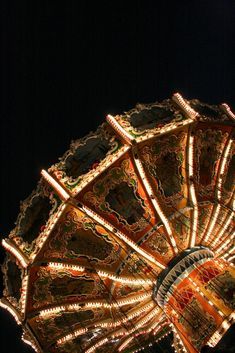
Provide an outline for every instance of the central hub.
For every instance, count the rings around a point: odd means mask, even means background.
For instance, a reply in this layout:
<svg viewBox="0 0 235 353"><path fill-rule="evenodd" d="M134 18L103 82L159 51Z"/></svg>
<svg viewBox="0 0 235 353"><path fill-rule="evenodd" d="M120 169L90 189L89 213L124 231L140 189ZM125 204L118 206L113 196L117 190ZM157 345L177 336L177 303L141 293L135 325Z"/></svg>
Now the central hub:
<svg viewBox="0 0 235 353"><path fill-rule="evenodd" d="M158 277L153 293L153 299L157 302L159 306L163 307L171 295L176 285L177 285L195 269L197 264L199 265L205 262L209 259L214 257L213 253L210 249L201 246L197 246L190 249L185 250L172 259L169 263L167 268L162 271Z"/></svg>

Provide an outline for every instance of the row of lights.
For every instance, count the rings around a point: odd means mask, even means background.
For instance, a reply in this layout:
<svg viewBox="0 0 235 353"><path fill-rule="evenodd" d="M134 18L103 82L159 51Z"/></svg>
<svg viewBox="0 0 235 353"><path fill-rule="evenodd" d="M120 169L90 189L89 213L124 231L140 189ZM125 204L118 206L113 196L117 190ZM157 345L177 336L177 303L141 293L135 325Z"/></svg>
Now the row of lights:
<svg viewBox="0 0 235 353"><path fill-rule="evenodd" d="M230 153L233 141L234 140L230 139L225 149L224 153L222 157L222 162L220 168L218 179L217 188L217 197L219 201L221 198L221 193L222 179L225 169L225 168L229 154Z"/></svg>
<svg viewBox="0 0 235 353"><path fill-rule="evenodd" d="M234 260L235 256L235 254L234 254L226 259L228 260L226 261L230 261L229 262L233 260Z"/></svg>
<svg viewBox="0 0 235 353"><path fill-rule="evenodd" d="M121 345L118 349L119 353L120 352L134 339L134 337L130 337L126 339Z"/></svg>
<svg viewBox="0 0 235 353"><path fill-rule="evenodd" d="M136 139L137 143L142 142L142 141L150 139L158 135L158 136L168 133L166 132L171 132L176 129L183 126L188 125L194 121L190 118L183 121L176 123L170 123L166 125L165 126L160 128L160 131L155 132L151 133L147 133L146 135L143 135L139 137Z"/></svg>
<svg viewBox="0 0 235 353"><path fill-rule="evenodd" d="M37 346L33 341L28 338L27 339L23 333L21 338L24 343L32 347L36 352L40 352L40 351Z"/></svg>
<svg viewBox="0 0 235 353"><path fill-rule="evenodd" d="M49 262L48 265L49 268L60 270L64 270L69 269L67 270L72 270L80 272L84 272L85 271L85 267L77 265L69 264L54 262Z"/></svg>
<svg viewBox="0 0 235 353"><path fill-rule="evenodd" d="M103 345L108 342L108 338L105 338L99 341L94 345L87 350L86 351L85 353L90 353L96 350L96 348L97 348Z"/></svg>
<svg viewBox="0 0 235 353"><path fill-rule="evenodd" d="M229 246L233 245L230 249L226 251L226 254L224 255L226 258L230 255L234 253L235 249L234 240L235 236L235 232L232 238L232 241L230 242L228 248L227 246L227 250L229 248Z"/></svg>
<svg viewBox="0 0 235 353"><path fill-rule="evenodd" d="M19 262L22 267L25 268L28 266L28 261L24 255L13 245L15 244L10 243L10 240L8 239L3 239L2 242L2 246L13 255Z"/></svg>
<svg viewBox="0 0 235 353"><path fill-rule="evenodd" d="M148 329L145 330L140 332L141 333L136 333L135 336L137 336L141 334L147 334L151 332L154 336L167 324L164 317L161 317L160 321L156 321L156 319L152 324L148 325ZM161 336L161 339L167 335L168 334Z"/></svg>
<svg viewBox="0 0 235 353"><path fill-rule="evenodd" d="M169 331L163 335L156 340L155 343L158 343L159 342L166 337L172 332L170 331Z"/></svg>
<svg viewBox="0 0 235 353"><path fill-rule="evenodd" d="M146 291L148 292L142 294L131 296L126 298L118 299L114 302L110 303L105 302L104 300L100 301L88 302L84 304L83 308L118 308L125 305L135 303L151 297L152 292L150 291ZM42 316L49 316L60 312L76 310L80 310L81 308L81 304L79 303L73 303L75 304L70 304L58 306L40 311L39 315Z"/></svg>
<svg viewBox="0 0 235 353"><path fill-rule="evenodd" d="M154 304L151 300L151 303L148 302L147 304L143 306L138 310L135 309L135 311L132 310L129 315L127 313L127 317L121 320L116 321L112 322L98 322L93 326L98 327L116 327L132 319L137 316L138 316L143 312L149 309L154 306ZM59 345L64 343L77 337L78 336L83 334L87 332L88 330L88 328L83 328L78 330L77 330L63 337L57 341L58 346Z"/></svg>
<svg viewBox="0 0 235 353"><path fill-rule="evenodd" d="M227 217L225 222L218 234L214 239L211 244L211 247L218 246L219 242L223 236L224 234L227 230L231 222L233 217L234 217L234 212L232 211Z"/></svg>
<svg viewBox="0 0 235 353"><path fill-rule="evenodd" d="M18 325L22 324L21 323L21 319L20 316L13 307L6 303L6 301L3 302L3 299L0 299L0 307L2 307L2 308L7 310L14 318Z"/></svg>
<svg viewBox="0 0 235 353"><path fill-rule="evenodd" d="M119 326L128 321L129 321L138 316L142 313L147 311L147 310L152 308L155 305L153 301L151 299L151 302L144 305L139 309L133 309L128 313L127 313L126 317L121 320L113 321L105 321L95 324L95 326L104 327L115 327Z"/></svg>
<svg viewBox="0 0 235 353"><path fill-rule="evenodd" d="M171 333L171 331L168 332L162 336L158 338L158 339L153 342L156 343L160 342L160 341ZM140 348L135 350L131 353L136 353L146 349L146 347L142 347ZM161 324L159 328L158 326L156 333L153 334L156 335L161 329L162 328L166 325L164 323L162 326ZM150 348L153 344L154 343L149 343L148 345Z"/></svg>
<svg viewBox="0 0 235 353"><path fill-rule="evenodd" d="M42 169L41 174L43 177L52 187L58 194L63 201L67 201L70 197L70 196L66 190L50 175L47 171L43 170Z"/></svg>
<svg viewBox="0 0 235 353"><path fill-rule="evenodd" d="M133 279L129 277L119 276L104 271L98 270L97 273L102 277L108 278L118 282L123 283L135 285L152 285L153 283L154 282L150 279L145 279L147 280L141 279Z"/></svg>
<svg viewBox="0 0 235 353"><path fill-rule="evenodd" d="M159 314L161 309L157 306L156 308L150 311L150 313L149 313L135 325L135 328L131 330L131 333L138 329L144 325L156 315Z"/></svg>
<svg viewBox="0 0 235 353"><path fill-rule="evenodd" d="M146 329L143 331L139 333L136 333L135 336L138 336L140 334L145 334L150 333L150 332L154 334L154 330L156 330L156 327L160 327L162 325L159 325L159 322L155 320L156 321L154 321L147 326L149 328L147 329Z"/></svg>
<svg viewBox="0 0 235 353"><path fill-rule="evenodd" d="M193 156L194 136L190 135L189 137L188 154L188 171L190 182L189 190L191 199L193 206L193 216L191 233L190 240L190 247L192 247L195 245L197 228L198 220L198 211L197 200L195 191L195 187L192 181L191 181L193 177L194 173L193 168Z"/></svg>
<svg viewBox="0 0 235 353"><path fill-rule="evenodd" d="M135 163L140 175L146 190L156 211L164 225L168 235L171 241L171 243L176 254L178 251L174 237L172 235L172 231L169 223L166 217L160 207L159 204L154 196L153 197L154 193L153 190L147 178L142 164L138 156L134 156ZM163 266L160 262L159 266L163 269L167 266Z"/></svg>
<svg viewBox="0 0 235 353"><path fill-rule="evenodd" d="M183 110L190 118L194 120L197 116L198 118L198 113L193 109L190 106L179 93L175 93L172 98Z"/></svg>
<svg viewBox="0 0 235 353"><path fill-rule="evenodd" d="M168 324L166 321L164 316L163 316L161 321L159 321L161 322L157 324L157 327L154 327L153 331L153 335L156 336L160 331L160 330Z"/></svg>
<svg viewBox="0 0 235 353"><path fill-rule="evenodd" d="M210 237L211 234L213 230L218 217L219 213L221 209L221 205L219 204L217 204L215 210L214 208L213 213L210 220L209 226L206 232L206 237L205 235L204 242L206 243Z"/></svg>
<svg viewBox="0 0 235 353"><path fill-rule="evenodd" d="M119 348L118 350L121 351L136 337L138 337L140 335L147 334L153 331L154 328L159 323L155 323L151 326L154 326L154 327L150 327L148 330L144 330L140 332L135 334L131 337L129 338L125 341L123 343ZM158 342L161 339L165 337L165 336L169 334L168 333L164 335L159 339L154 342ZM152 346L152 343L149 343L148 347Z"/></svg>
<svg viewBox="0 0 235 353"><path fill-rule="evenodd" d="M145 279L138 278L138 279L125 276L118 276L114 274L101 270L97 270L97 274L101 277L108 278L114 281L126 284L137 285L152 285L153 281L149 279L143 280ZM61 270L71 270L81 272L83 272L87 269L83 266L69 264L53 262L49 262L48 265L49 268Z"/></svg>
<svg viewBox="0 0 235 353"><path fill-rule="evenodd" d="M126 336L127 334L131 334L135 332L138 329L148 322L152 317L158 313L159 313L160 308L158 307L156 307L156 309L151 310L148 314L144 316L144 318L140 320L135 323L135 327L131 330L127 330L123 328L116 331L112 333L112 337L114 338L120 336Z"/></svg>
<svg viewBox="0 0 235 353"><path fill-rule="evenodd" d="M232 120L235 120L235 116L232 112L229 106L225 103L224 102L221 106L224 111L225 111Z"/></svg>
<svg viewBox="0 0 235 353"><path fill-rule="evenodd" d="M138 321L138 322L132 330L120 329L116 331L111 334L112 337L115 338L119 336L125 336L133 333L148 322L149 320L157 314L159 314L160 307L156 307L155 309L151 310L151 312L147 314L144 318ZM105 339L98 342L96 344L89 348L89 350L84 353L89 353L94 351L97 347L99 347L108 341L108 340L107 336ZM134 333L134 335L129 338L132 339L136 336ZM152 330L148 331L144 331L141 333L146 333L151 331ZM127 345L129 343L128 341Z"/></svg>
<svg viewBox="0 0 235 353"><path fill-rule="evenodd" d="M131 143L135 140L134 137L129 134L117 121L113 116L109 114L106 118L108 122L113 127L115 131L117 131L120 136L129 144L133 144Z"/></svg>
<svg viewBox="0 0 235 353"><path fill-rule="evenodd" d="M81 335L87 332L88 330L88 328L81 328L83 329L79 329L75 331L74 332L69 334L58 340L57 341L57 345L60 345L65 343L70 340L72 340L79 336L80 335Z"/></svg>
<svg viewBox="0 0 235 353"><path fill-rule="evenodd" d="M235 250L235 246L234 246L228 251L227 251L229 248L234 242L235 236L235 232L234 232L229 236L228 236L226 240L216 249L216 256L220 256L222 254L226 252L226 256L227 255L231 253Z"/></svg>
<svg viewBox="0 0 235 353"><path fill-rule="evenodd" d="M28 284L29 276L27 275L25 275L22 281L22 286L21 303L22 303L21 306L21 310L23 314L25 314L26 308L27 295L28 289Z"/></svg>

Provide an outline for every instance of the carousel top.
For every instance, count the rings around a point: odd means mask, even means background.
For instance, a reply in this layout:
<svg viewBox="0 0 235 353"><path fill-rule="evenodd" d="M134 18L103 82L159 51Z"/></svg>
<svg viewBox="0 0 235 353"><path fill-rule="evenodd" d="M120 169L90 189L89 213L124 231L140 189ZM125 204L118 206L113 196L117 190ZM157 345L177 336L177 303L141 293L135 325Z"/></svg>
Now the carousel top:
<svg viewBox="0 0 235 353"><path fill-rule="evenodd" d="M190 248L205 247L216 256L232 261L235 255L231 236L234 223L234 196L235 154L234 135L235 117L227 105L209 105L196 100L187 101L178 94L160 103L142 104L122 115L114 116L108 115L107 120L93 133L73 142L61 159L47 171L42 171L42 177L35 190L21 205L15 228L2 243L8 253L3 268L5 286L1 306L7 309L23 327L23 339L38 352L64 353L81 352L135 352L168 334L171 330L161 308L154 300L153 291L159 274L165 270L174 257Z"/></svg>

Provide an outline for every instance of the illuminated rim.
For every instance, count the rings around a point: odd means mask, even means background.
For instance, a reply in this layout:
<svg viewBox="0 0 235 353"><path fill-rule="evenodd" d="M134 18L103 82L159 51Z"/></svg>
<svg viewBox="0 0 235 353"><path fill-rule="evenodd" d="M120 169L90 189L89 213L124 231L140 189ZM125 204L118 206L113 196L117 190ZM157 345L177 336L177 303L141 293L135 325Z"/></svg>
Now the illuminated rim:
<svg viewBox="0 0 235 353"><path fill-rule="evenodd" d="M214 257L214 253L209 249L201 246L197 246L190 249L185 250L171 260L166 269L161 272L157 280L153 293L153 299L157 302L159 306L163 307L167 301L171 297L173 287L179 283L184 278L188 276L190 272L194 270L197 264L201 264L205 262Z"/></svg>

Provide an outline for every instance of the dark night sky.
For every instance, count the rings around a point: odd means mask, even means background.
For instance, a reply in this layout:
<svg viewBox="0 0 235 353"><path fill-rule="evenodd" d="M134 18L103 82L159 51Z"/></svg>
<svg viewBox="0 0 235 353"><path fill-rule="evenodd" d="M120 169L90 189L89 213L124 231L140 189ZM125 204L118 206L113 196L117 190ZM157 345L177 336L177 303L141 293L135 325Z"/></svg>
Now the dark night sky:
<svg viewBox="0 0 235 353"><path fill-rule="evenodd" d="M36 184L41 170L56 162L68 147L70 140L80 137L97 127L108 113L115 114L131 108L138 102L150 102L166 98L176 91L181 92L186 98L197 98L210 103L226 102L235 108L235 52L234 48L235 28L235 2L230 0L152 1L90 1L23 1L14 2L6 0L2 2L1 14L3 27L1 52L2 72L1 160L1 237L6 237L13 227L19 208L19 202L28 196ZM19 341L20 332L11 316L0 310L1 330L1 353L33 352ZM1 263L4 252L0 249Z"/></svg>

